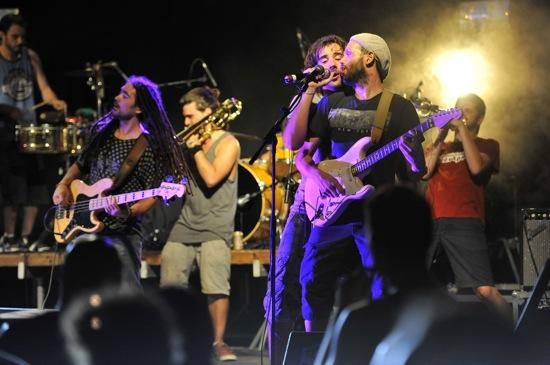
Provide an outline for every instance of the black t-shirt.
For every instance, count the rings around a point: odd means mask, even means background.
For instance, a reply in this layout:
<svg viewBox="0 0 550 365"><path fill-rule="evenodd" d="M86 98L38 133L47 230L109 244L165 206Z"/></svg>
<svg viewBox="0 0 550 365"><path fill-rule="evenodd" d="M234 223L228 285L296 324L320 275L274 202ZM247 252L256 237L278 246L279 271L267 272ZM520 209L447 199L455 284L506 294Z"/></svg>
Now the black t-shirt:
<svg viewBox="0 0 550 365"><path fill-rule="evenodd" d="M116 138L113 131L105 139L96 156L92 156L88 151L84 151L79 157L76 162L81 172L87 176L86 183L91 185L104 178L114 178L136 141L136 139L122 140ZM154 186L158 180L160 173L155 157L150 145L148 145L138 162L120 186L113 194L119 194L140 191L158 187ZM108 215L103 213L98 213L101 220L110 230L121 232L133 227L139 228L140 219L126 220Z"/></svg>
<svg viewBox="0 0 550 365"><path fill-rule="evenodd" d="M359 100L353 95L349 95L339 92L324 98L320 101L310 126L310 137L320 137L322 142L327 142L328 147L321 152L323 159L338 158L344 155L353 144L363 137L370 135L376 110L380 100L381 93L368 100ZM419 122L418 116L414 107L411 102L398 95L393 95L389 110L385 127L380 140L376 146L370 148L369 153L397 138L416 126ZM364 182L377 186L395 182L395 174L399 179L408 180L406 161L400 153L396 151L374 165L371 172L365 177Z"/></svg>
<svg viewBox="0 0 550 365"><path fill-rule="evenodd" d="M321 156L323 160L338 158L344 155L352 145L361 138L370 135L374 120L376 110L381 98L381 93L368 100L358 100L354 94L346 94L342 92L337 92L321 99L311 122L309 133L310 137L318 137L321 141ZM390 104L387 120L380 141L369 149L368 153L372 152L404 134L419 124L419 119L415 109L411 102L401 96L394 94ZM400 181L409 181L407 162L399 151L396 151L374 165L369 173L363 178L363 182L378 187L396 182L396 178ZM360 202L352 203L336 224L361 220L361 210Z"/></svg>

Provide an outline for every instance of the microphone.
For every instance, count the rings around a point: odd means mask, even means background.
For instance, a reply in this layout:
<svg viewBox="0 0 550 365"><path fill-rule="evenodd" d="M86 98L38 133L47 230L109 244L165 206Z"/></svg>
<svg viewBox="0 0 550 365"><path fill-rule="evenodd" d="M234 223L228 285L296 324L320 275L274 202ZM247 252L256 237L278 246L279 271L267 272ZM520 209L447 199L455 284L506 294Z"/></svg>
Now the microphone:
<svg viewBox="0 0 550 365"><path fill-rule="evenodd" d="M111 67L115 68L118 67L118 63L116 61L112 61L110 62L99 62L99 64L103 67Z"/></svg>
<svg viewBox="0 0 550 365"><path fill-rule="evenodd" d="M241 196L237 199L237 205L238 207L242 207L255 197L261 194L260 190L255 192L251 193L246 193L245 195Z"/></svg>
<svg viewBox="0 0 550 365"><path fill-rule="evenodd" d="M210 82L214 88L218 88L218 85L215 80L206 63L202 60L201 61L201 65L205 72Z"/></svg>
<svg viewBox="0 0 550 365"><path fill-rule="evenodd" d="M319 81L325 79L329 77L331 73L329 69L325 69L322 65L317 65L313 67L303 71L297 74L293 74L285 75L283 79L283 82L290 85L305 82L303 83L308 83L311 81Z"/></svg>

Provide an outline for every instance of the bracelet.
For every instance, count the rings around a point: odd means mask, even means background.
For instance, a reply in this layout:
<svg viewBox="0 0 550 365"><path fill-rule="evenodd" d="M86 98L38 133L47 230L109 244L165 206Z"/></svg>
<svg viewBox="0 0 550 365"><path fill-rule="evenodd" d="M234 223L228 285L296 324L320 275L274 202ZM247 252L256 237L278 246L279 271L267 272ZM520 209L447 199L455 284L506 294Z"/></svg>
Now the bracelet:
<svg viewBox="0 0 550 365"><path fill-rule="evenodd" d="M60 182L55 185L56 187L61 186L69 187L69 184L67 184L63 182Z"/></svg>
<svg viewBox="0 0 550 365"><path fill-rule="evenodd" d="M309 95L315 95L316 92L315 91L311 93L305 92L304 93L304 94Z"/></svg>

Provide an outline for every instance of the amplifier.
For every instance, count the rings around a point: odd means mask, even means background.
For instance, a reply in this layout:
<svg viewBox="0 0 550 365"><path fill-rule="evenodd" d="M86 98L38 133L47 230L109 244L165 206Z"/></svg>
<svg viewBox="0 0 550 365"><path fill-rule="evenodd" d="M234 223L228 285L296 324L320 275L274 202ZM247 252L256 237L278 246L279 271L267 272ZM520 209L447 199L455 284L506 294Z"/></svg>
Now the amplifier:
<svg viewBox="0 0 550 365"><path fill-rule="evenodd" d="M522 210L522 215L523 219L522 226L522 285L528 287L533 287L536 281L538 276L544 267L546 260L550 258L550 208L527 208Z"/></svg>

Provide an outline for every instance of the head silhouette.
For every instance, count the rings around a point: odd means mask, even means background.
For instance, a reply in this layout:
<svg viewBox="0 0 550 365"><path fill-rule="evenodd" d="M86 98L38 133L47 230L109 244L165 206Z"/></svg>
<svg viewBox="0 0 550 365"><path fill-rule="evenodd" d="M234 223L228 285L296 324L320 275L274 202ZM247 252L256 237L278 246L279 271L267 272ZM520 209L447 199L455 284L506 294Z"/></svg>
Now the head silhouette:
<svg viewBox="0 0 550 365"><path fill-rule="evenodd" d="M370 238L376 268L396 286L406 285L415 280L420 276L427 276L427 270L425 266L426 255L432 236L432 222L430 206L424 198L413 190L404 186L396 185L379 189L373 196L366 206L366 230Z"/></svg>
<svg viewBox="0 0 550 365"><path fill-rule="evenodd" d="M116 250L111 243L108 237L91 234L87 234L77 237L67 248L67 254L62 270L62 281L61 285L63 293L62 298L62 305L66 304L80 293L98 289L105 286L116 287L120 286L122 273L122 265Z"/></svg>

